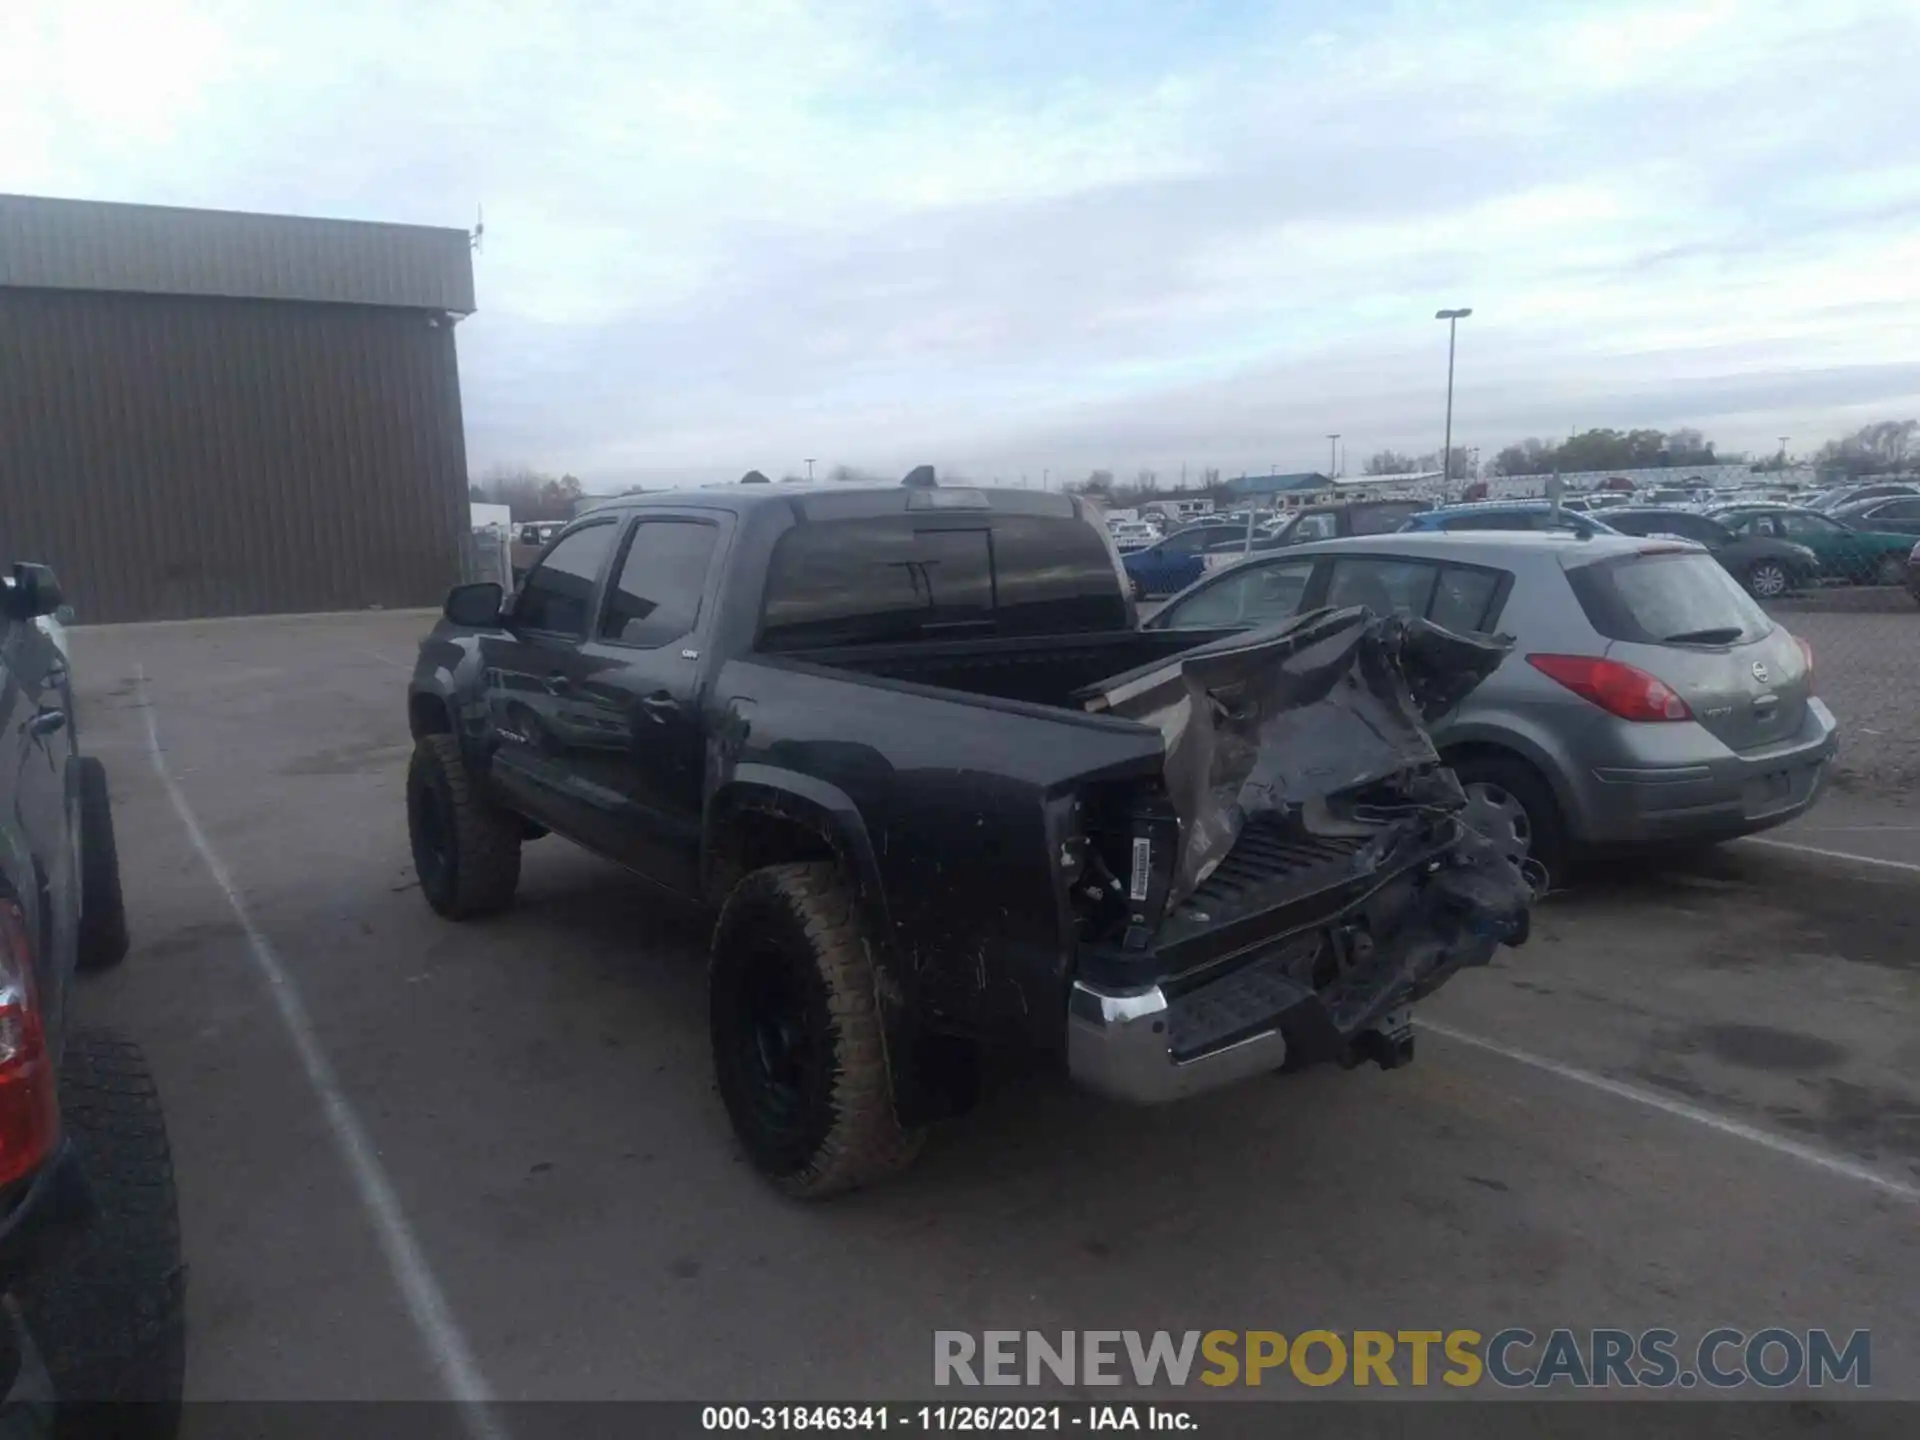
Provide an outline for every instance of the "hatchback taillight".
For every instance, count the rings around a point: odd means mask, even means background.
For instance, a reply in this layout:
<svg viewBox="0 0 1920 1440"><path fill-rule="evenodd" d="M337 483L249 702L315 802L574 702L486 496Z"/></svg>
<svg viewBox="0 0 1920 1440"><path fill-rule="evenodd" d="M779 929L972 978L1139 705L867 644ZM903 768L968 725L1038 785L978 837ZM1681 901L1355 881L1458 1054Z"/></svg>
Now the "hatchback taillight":
<svg viewBox="0 0 1920 1440"><path fill-rule="evenodd" d="M33 1174L51 1154L57 1141L59 1124L57 1090L47 1051L34 978L32 941L19 906L11 900L0 900L0 1186Z"/></svg>
<svg viewBox="0 0 1920 1440"><path fill-rule="evenodd" d="M1805 638L1796 635L1792 637L1800 648L1805 664L1805 676L1806 692L1809 697L1815 694L1814 683L1815 670L1814 661L1814 653L1810 644Z"/></svg>
<svg viewBox="0 0 1920 1440"><path fill-rule="evenodd" d="M1692 718L1687 704L1665 682L1632 666L1604 658L1554 654L1529 654L1526 658L1530 665L1597 706L1623 719L1638 722L1684 721Z"/></svg>

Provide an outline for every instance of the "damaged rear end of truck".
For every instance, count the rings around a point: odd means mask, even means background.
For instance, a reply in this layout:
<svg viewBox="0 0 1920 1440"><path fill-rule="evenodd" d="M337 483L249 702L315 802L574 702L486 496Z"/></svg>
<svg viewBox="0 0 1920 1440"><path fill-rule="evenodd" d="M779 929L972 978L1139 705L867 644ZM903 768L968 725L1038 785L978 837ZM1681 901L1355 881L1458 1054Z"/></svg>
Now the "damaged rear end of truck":
<svg viewBox="0 0 1920 1440"><path fill-rule="evenodd" d="M1140 1104L1172 1100L1263 1073L1323 1063L1401 1065L1412 1057L1411 1007L1462 969L1487 964L1497 947L1525 941L1535 886L1520 864L1474 828L1466 796L1433 747L1424 724L1451 709L1502 662L1509 644L1355 608L1317 612L1269 629L1223 638L1087 687L1077 698L1088 712L1135 720L1159 731L1164 749L1159 779L1087 786L1077 797L1061 856L1076 937L1065 1040L1068 1069L1084 1087Z"/></svg>

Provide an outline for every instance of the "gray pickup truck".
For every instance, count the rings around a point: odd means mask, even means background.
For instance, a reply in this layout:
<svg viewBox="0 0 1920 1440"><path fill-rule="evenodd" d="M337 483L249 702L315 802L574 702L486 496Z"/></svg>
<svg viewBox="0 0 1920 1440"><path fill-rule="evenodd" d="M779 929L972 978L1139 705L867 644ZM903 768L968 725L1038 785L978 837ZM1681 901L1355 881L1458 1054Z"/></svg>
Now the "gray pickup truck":
<svg viewBox="0 0 1920 1440"><path fill-rule="evenodd" d="M489 584L456 588L421 651L410 689L409 830L425 899L443 916L462 920L511 901L523 842L553 831L625 866L663 891L716 910L710 979L711 1039L721 1095L747 1154L786 1191L819 1196L872 1180L913 1156L924 1126L965 1102L982 1047L1012 1045L1057 1056L1080 1083L1126 1102L1163 1102L1277 1068L1411 1058L1410 1002L1525 935L1531 887L1464 819L1464 799L1421 727L1498 665L1505 643L1340 609L1249 634L1142 631L1118 557L1097 518L1066 495L918 485L894 488L757 486L630 498L593 510L552 540L511 597Z"/></svg>

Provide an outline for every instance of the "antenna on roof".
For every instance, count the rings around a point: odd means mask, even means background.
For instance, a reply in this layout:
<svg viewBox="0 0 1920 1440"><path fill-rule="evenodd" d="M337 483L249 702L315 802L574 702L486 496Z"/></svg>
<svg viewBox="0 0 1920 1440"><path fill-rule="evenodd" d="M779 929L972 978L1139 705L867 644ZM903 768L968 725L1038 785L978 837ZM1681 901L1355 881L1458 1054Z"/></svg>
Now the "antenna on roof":
<svg viewBox="0 0 1920 1440"><path fill-rule="evenodd" d="M931 465L922 465L915 468L906 475L901 483L904 487L924 489L938 487L934 469Z"/></svg>
<svg viewBox="0 0 1920 1440"><path fill-rule="evenodd" d="M477 254L482 248L482 243L484 232L484 223L483 206L476 204L476 225L470 233L470 249Z"/></svg>

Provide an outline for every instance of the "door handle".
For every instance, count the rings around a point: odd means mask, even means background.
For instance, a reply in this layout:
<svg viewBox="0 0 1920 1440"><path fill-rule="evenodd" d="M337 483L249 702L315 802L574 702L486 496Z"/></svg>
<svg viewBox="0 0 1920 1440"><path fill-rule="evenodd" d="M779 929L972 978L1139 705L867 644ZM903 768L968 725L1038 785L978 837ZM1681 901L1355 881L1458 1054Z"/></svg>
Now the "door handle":
<svg viewBox="0 0 1920 1440"><path fill-rule="evenodd" d="M545 680L544 685L548 693L557 696L565 695L571 691L572 687L571 679L563 672L555 672L548 675Z"/></svg>
<svg viewBox="0 0 1920 1440"><path fill-rule="evenodd" d="M642 709L657 723L665 723L668 717L678 710L678 701L667 691L658 691L643 697L639 703Z"/></svg>
<svg viewBox="0 0 1920 1440"><path fill-rule="evenodd" d="M30 737L39 738L56 732L66 725L68 718L67 712L60 709L43 709L35 714L27 723L26 730Z"/></svg>

